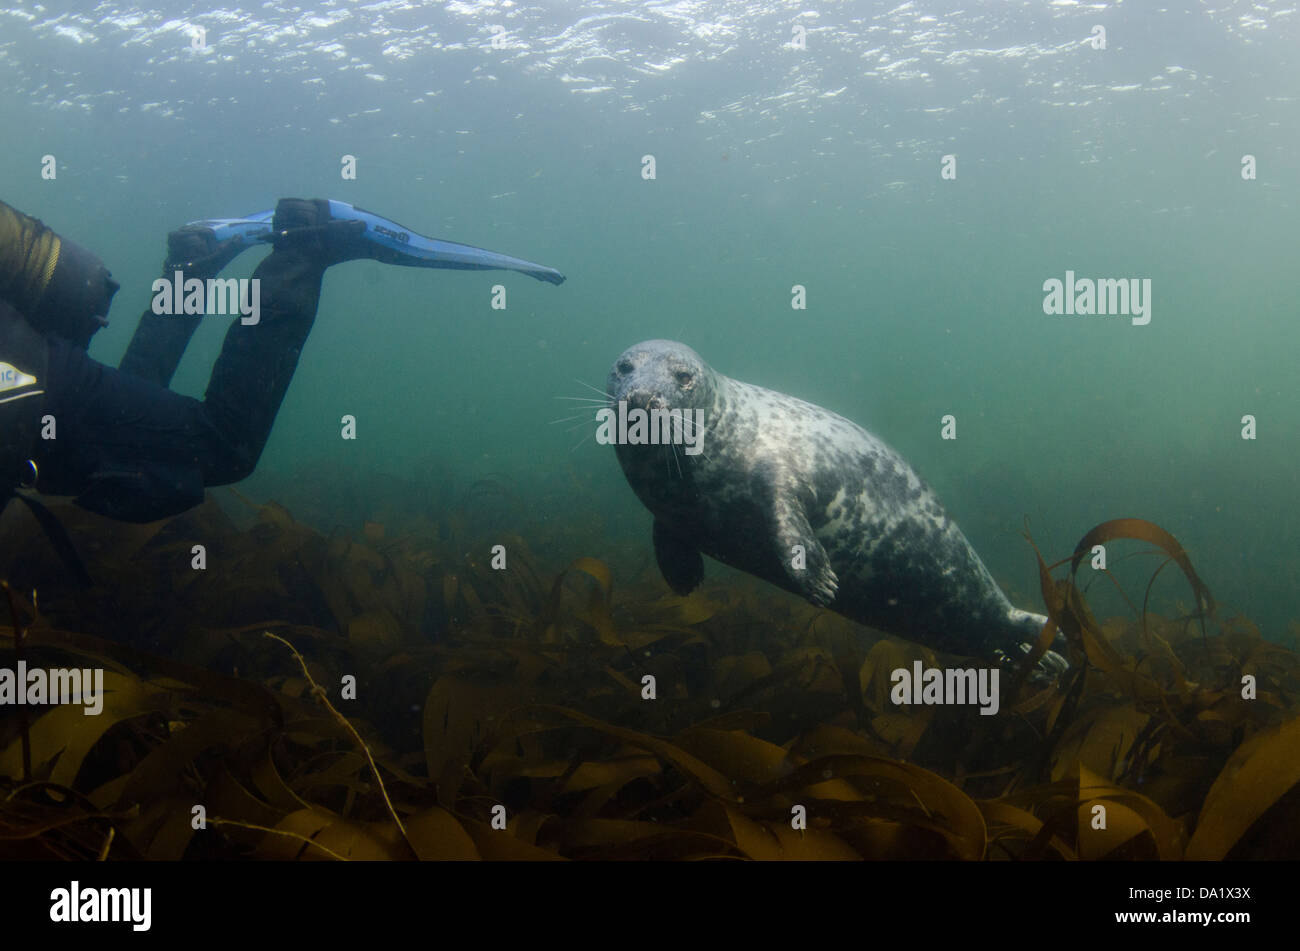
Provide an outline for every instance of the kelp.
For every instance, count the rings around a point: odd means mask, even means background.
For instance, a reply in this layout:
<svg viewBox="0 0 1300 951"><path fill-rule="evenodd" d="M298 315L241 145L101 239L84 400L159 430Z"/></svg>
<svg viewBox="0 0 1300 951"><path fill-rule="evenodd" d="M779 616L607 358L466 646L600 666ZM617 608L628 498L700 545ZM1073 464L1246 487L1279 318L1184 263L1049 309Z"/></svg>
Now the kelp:
<svg viewBox="0 0 1300 951"><path fill-rule="evenodd" d="M0 857L85 859L458 860L1144 859L1294 857L1300 805L1300 657L1238 616L1223 619L1186 551L1157 525L1131 518L1099 524L1054 566L1037 554L1045 612L1066 636L1072 667L1060 684L1031 682L1032 654L1010 679L1000 716L983 718L974 707L896 706L889 697L894 670L970 663L880 636L742 577L711 583L687 598L667 595L652 573L628 578L618 562L573 552L573 525L508 533L481 511L511 491L493 480L471 486L449 510L393 520L378 508L352 526L319 532L276 503L238 502L253 518L243 528L213 501L163 524L124 527L60 506L99 586L80 594L47 581L54 563L34 533L8 539L29 553L6 585L0 662L104 668L104 713L87 718L78 706L15 709L0 722ZM1163 559L1127 618L1094 618L1079 573L1093 545L1149 544ZM1155 613L1154 579L1172 563L1192 590L1193 614L1176 618ZM1254 677L1256 699L1242 699L1242 676ZM509 553L505 571L493 560L495 544ZM194 545L202 541L207 566L195 568Z"/></svg>

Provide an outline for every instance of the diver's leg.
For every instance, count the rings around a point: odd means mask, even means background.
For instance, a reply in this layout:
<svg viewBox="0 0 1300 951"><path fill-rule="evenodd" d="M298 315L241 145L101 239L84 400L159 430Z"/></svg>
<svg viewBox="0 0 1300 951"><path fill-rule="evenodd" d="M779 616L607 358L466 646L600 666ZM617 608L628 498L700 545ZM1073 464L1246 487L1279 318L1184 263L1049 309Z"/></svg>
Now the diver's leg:
<svg viewBox="0 0 1300 951"><path fill-rule="evenodd" d="M164 387L168 386L200 319L197 315L158 315L150 308L143 312L132 339L119 364L120 370ZM194 278L205 281L216 276L229 261L239 254L244 246L237 241L217 242L210 229L188 226L168 234L168 254L163 266L163 279L171 283L179 271L182 281Z"/></svg>
<svg viewBox="0 0 1300 951"><path fill-rule="evenodd" d="M256 323L245 324L241 319L232 324L211 373L204 401L205 412L227 448L227 453L204 478L210 486L241 481L252 472L264 448L315 319L325 269L346 257L356 231L330 222L327 202L289 199L279 202L273 222L274 250L257 267L252 278L259 282L260 314Z"/></svg>
<svg viewBox="0 0 1300 951"><path fill-rule="evenodd" d="M249 476L260 457L316 315L324 272L329 265L357 257L359 230L354 222L331 221L327 201L284 200L276 207L274 251L253 272L259 283L259 319L250 325L235 317L213 369L204 402L177 394L150 380L96 363L81 349L56 340L49 341L49 412L57 418L58 436L40 446L38 491L76 496L78 506L126 521L147 521L177 514L202 501L204 486L229 484ZM155 360L153 369L167 369Z"/></svg>
<svg viewBox="0 0 1300 951"><path fill-rule="evenodd" d="M99 514L129 522L145 522L175 515L203 502L205 470L212 469L224 451L219 434L210 425L199 401L95 361L80 348L53 337L49 341L48 400L45 413L52 419L51 439L40 439L34 452L39 476L34 487L42 493L74 496L77 505Z"/></svg>
<svg viewBox="0 0 1300 951"><path fill-rule="evenodd" d="M244 325L238 317L229 329L203 402L169 391L158 382L98 364L77 347L50 341L49 412L56 417L57 438L39 447L40 492L75 496L78 506L126 521L147 521L174 515L202 502L204 486L230 484L248 476L259 459L315 317L324 271L341 250L331 247L329 236L315 232L317 208L311 203L284 203L283 230L290 231L253 273L260 284L260 312L257 324ZM154 361L153 368L169 371L157 361L166 350L145 339L137 353ZM168 334L165 322L155 327ZM180 337L163 337L173 343Z"/></svg>

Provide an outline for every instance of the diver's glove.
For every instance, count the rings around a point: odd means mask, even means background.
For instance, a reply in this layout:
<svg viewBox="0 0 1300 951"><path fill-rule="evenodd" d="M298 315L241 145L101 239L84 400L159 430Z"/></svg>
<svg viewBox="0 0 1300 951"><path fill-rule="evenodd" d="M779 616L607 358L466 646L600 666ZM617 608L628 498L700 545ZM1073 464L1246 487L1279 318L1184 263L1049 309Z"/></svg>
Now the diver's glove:
<svg viewBox="0 0 1300 951"><path fill-rule="evenodd" d="M0 202L0 297L24 315L37 332L57 335L85 349L92 335L107 323L107 314L113 297L119 286L98 257L75 243L62 238L38 220Z"/></svg>
<svg viewBox="0 0 1300 951"><path fill-rule="evenodd" d="M477 247L425 237L393 222L342 201L319 199L282 199L274 212L265 212L238 219L208 219L188 224L185 229L201 229L210 232L215 243L238 251L259 243L272 243L278 247L295 248L321 255L326 265L364 258L402 266L471 270L512 270L552 284L563 284L564 275L550 267Z"/></svg>

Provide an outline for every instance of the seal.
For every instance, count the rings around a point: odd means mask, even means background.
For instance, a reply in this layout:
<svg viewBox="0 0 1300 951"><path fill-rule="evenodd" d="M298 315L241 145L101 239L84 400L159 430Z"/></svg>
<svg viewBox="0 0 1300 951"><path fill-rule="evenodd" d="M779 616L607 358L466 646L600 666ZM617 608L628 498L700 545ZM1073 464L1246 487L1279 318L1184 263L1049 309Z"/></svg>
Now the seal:
<svg viewBox="0 0 1300 951"><path fill-rule="evenodd" d="M1013 607L936 495L897 452L858 425L815 404L728 377L713 369L691 348L675 341L649 340L627 349L614 363L605 388L611 407L624 420L640 413L641 428L620 426L615 452L630 486L654 516L653 541L660 572L674 592L686 596L704 577L703 553L861 623L944 652L1005 662L1028 651L1048 619ZM1039 662L1037 675L1056 675L1069 667L1063 656L1049 650ZM648 435L661 433L667 437L650 444ZM1058 631L1054 647L1065 645Z"/></svg>

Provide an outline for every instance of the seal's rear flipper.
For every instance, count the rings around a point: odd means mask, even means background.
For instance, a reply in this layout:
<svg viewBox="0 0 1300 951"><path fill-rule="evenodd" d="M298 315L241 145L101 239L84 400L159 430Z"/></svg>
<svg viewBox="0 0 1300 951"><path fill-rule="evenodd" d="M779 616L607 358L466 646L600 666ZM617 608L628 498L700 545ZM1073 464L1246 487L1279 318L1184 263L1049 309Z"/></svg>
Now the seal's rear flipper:
<svg viewBox="0 0 1300 951"><path fill-rule="evenodd" d="M682 596L690 594L701 582L704 576L704 568L702 554L688 542L672 532L663 523L656 519L653 529L653 540L658 565L665 580L675 593Z"/></svg>
<svg viewBox="0 0 1300 951"><path fill-rule="evenodd" d="M1066 658L1052 650L1048 650L1038 660L1028 677L1028 682L1035 685L1043 685L1056 681L1071 668ZM1019 656L999 649L993 652L994 658L998 665L1010 673L1023 663L1024 655L1031 653L1033 644L1019 644Z"/></svg>
<svg viewBox="0 0 1300 951"><path fill-rule="evenodd" d="M1000 666L1012 668L1022 665L1025 657L1033 651L1048 621L1045 616L1011 607L1007 615L1012 629L1009 637L1003 637L1004 648L992 651ZM1063 653L1068 649L1066 638L1059 630L1055 630L1050 648L1038 659L1029 677L1030 683L1043 683L1055 680L1070 670L1070 665Z"/></svg>

